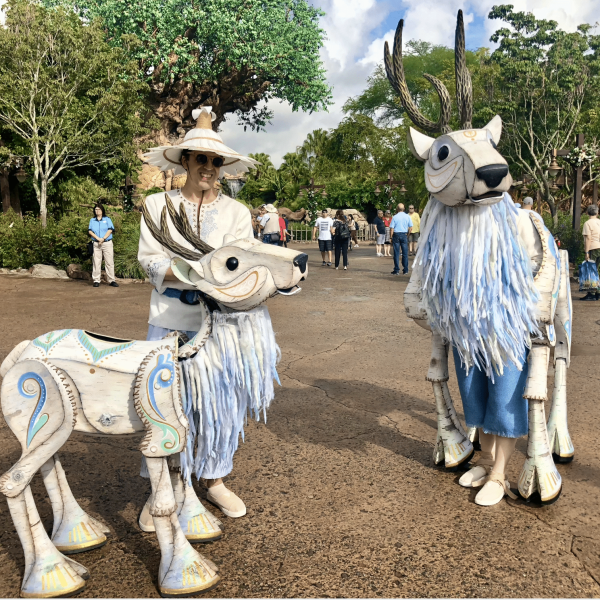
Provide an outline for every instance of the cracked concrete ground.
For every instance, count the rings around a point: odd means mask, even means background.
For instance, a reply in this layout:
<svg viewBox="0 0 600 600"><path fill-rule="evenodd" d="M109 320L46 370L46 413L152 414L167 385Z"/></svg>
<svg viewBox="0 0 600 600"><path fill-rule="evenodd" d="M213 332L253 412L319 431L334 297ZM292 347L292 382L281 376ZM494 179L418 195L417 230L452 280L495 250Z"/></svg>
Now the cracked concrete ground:
<svg viewBox="0 0 600 600"><path fill-rule="evenodd" d="M226 534L221 541L200 548L204 554L220 565L223 581L213 595L249 597L588 597L600 595L600 516L598 510L600 464L595 453L599 423L600 305L575 301L573 358L568 377L570 431L577 451L573 464L559 466L565 486L558 503L542 508L506 500L491 509L475 506L472 493L457 485L457 475L434 467L431 460L436 423L432 389L425 379L430 353L430 335L406 319L401 298L408 278L390 276L391 260L375 257L372 247L350 253L351 267L347 272L320 267L320 255L311 247L309 277L298 296L273 298L268 304L283 355L279 371L282 383L265 424L249 423L228 483L248 504L248 516L235 520L225 518ZM159 556L155 535L142 533L135 523L150 486L139 477L138 438L92 438L74 434L60 454L75 496L89 513L107 523L114 534L104 548L75 557L92 571L84 597L154 597ZM3 275L0 280L4 311L0 320L0 360L19 342L58 328L75 327L121 337L144 338L150 286L138 285L94 289L85 282L36 280ZM18 597L24 557L4 500L0 499L0 597ZM0 469L7 470L19 457L18 445L2 420L3 446ZM51 511L39 475L32 484L43 521L50 527ZM520 440L509 473L513 486L522 465L525 440ZM455 378L449 385L460 409Z"/></svg>

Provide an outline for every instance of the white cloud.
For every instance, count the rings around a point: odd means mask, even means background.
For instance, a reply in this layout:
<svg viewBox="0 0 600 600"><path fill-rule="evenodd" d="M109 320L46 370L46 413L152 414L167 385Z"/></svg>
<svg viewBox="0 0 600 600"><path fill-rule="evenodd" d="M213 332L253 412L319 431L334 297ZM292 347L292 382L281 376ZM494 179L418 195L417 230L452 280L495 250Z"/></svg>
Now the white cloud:
<svg viewBox="0 0 600 600"><path fill-rule="evenodd" d="M222 133L225 143L241 153L262 152L270 154L275 164L279 165L284 154L295 150L312 130L319 128L327 129L335 127L344 116L341 109L345 101L363 90L367 79L376 64L382 60L384 41L393 42L394 29L375 39L372 33L380 27L392 10L398 10L398 5L391 6L387 0L321 0L318 4L327 13L320 23L328 36L321 53L333 91L334 103L327 112L308 114L300 112L293 113L288 106L277 101L270 104L275 114L272 125L268 126L266 133L244 132L233 117L222 126ZM467 40L469 47L469 28L476 16L484 19L485 43L500 23L487 21L487 15L496 0L403 0L400 8L405 10L405 39L421 39L436 44L453 45L456 14L459 8L464 10ZM567 11L564 0L510 0L517 10L532 11L538 18L555 19L561 28L571 31L581 22L595 23L600 10L600 0L576 0L569 3Z"/></svg>

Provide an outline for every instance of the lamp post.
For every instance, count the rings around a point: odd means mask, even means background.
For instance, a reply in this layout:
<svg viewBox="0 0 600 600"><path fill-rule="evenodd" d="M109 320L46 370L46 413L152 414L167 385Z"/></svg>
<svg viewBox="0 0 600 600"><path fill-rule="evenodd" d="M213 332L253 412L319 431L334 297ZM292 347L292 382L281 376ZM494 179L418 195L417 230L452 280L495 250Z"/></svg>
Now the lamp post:
<svg viewBox="0 0 600 600"><path fill-rule="evenodd" d="M401 186L398 192L403 195L406 194L407 191L404 185L404 180L394 180L392 174L393 173L389 173L386 181L380 181L376 182L376 187L374 192L377 197L381 192L379 185L383 186L387 191L388 199L391 200L393 191L397 189L399 185Z"/></svg>
<svg viewBox="0 0 600 600"><path fill-rule="evenodd" d="M134 204L133 198L136 187L133 183L129 175L127 175L125 179L125 185L119 187L120 191L119 195L122 199L124 212L128 212L133 210Z"/></svg>

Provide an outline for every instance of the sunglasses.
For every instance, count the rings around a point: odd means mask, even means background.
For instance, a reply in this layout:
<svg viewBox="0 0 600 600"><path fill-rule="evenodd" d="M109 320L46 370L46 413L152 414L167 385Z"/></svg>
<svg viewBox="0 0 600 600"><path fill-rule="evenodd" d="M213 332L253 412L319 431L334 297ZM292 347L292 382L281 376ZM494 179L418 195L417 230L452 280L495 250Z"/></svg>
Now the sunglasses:
<svg viewBox="0 0 600 600"><path fill-rule="evenodd" d="M223 158L219 156L210 157L204 154L196 154L196 162L201 165L205 165L210 160L215 168L219 168L223 166L224 162Z"/></svg>

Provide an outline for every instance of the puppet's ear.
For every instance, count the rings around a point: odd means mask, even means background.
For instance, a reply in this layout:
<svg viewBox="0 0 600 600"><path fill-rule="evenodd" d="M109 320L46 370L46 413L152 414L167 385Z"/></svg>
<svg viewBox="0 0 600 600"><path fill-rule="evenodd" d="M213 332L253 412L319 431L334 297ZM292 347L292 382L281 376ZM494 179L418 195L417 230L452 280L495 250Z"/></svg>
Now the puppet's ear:
<svg viewBox="0 0 600 600"><path fill-rule="evenodd" d="M482 128L488 130L491 134L495 144L498 145L500 141L502 130L502 121L501 116L497 115Z"/></svg>
<svg viewBox="0 0 600 600"><path fill-rule="evenodd" d="M427 136L410 127L408 134L408 140L409 146L414 156L419 160L423 161L427 160L431 146L436 139L428 136Z"/></svg>
<svg viewBox="0 0 600 600"><path fill-rule="evenodd" d="M180 257L174 257L171 262L171 269L176 277L182 282L195 287L196 282L204 277L203 266L197 261L189 262Z"/></svg>

